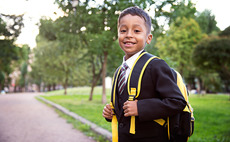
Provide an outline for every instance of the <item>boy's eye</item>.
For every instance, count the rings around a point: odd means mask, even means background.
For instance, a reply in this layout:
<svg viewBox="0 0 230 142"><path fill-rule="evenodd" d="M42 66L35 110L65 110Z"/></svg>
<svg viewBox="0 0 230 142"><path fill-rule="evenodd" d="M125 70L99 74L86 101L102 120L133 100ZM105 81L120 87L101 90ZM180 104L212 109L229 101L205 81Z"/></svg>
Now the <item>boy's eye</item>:
<svg viewBox="0 0 230 142"><path fill-rule="evenodd" d="M135 34L136 33L140 32L140 30L134 30Z"/></svg>
<svg viewBox="0 0 230 142"><path fill-rule="evenodd" d="M122 30L119 32L123 33L127 31L126 30Z"/></svg>

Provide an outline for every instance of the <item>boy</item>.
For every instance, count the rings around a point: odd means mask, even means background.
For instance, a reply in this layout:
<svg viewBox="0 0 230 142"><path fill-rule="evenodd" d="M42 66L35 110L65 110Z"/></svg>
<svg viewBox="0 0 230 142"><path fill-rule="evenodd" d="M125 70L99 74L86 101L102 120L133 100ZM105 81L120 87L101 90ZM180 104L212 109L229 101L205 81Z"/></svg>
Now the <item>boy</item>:
<svg viewBox="0 0 230 142"><path fill-rule="evenodd" d="M141 9L137 7L131 7L124 10L120 15L118 19L118 36L119 44L120 48L124 51L125 55L123 59L122 67L124 64L124 79L122 70L118 78L116 90L116 100L114 106L114 112L117 118L118 122L118 142L164 142L168 141L167 131L165 127L160 125L153 120L162 118L166 118L175 114L182 112L185 107L186 103L176 83L176 81L169 66L161 59L157 59L151 60L146 68L142 78L140 94L135 101L128 101L128 95L127 86L126 82L131 69L135 61L138 57L144 50L145 45L150 43L152 39L151 30L151 20L148 14ZM108 103L104 108L103 112L103 116L107 121L111 121L113 116L113 111L110 105ZM135 116L135 134L130 134L130 126L131 116Z"/></svg>

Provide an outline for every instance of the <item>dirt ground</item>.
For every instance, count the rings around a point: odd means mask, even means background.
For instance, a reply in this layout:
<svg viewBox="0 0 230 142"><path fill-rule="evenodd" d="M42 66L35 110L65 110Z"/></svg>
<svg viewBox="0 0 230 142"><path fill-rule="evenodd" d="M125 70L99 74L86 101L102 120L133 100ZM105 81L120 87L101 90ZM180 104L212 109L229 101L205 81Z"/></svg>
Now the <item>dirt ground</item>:
<svg viewBox="0 0 230 142"><path fill-rule="evenodd" d="M73 129L72 125L67 123L66 120L58 116L58 115L53 108L49 107L35 99L36 93L20 93L18 94L12 94L0 95L0 142L95 142L93 139L86 136L81 132L77 130Z"/></svg>

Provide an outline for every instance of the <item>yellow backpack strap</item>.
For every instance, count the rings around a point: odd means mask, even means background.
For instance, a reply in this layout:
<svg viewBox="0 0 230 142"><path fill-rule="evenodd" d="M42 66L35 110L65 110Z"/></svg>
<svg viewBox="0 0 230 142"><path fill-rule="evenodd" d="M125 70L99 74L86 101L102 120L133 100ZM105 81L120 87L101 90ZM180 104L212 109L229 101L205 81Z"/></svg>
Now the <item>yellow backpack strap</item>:
<svg viewBox="0 0 230 142"><path fill-rule="evenodd" d="M115 73L114 74L112 84L111 97L111 101L115 106L115 99L116 93L115 95L116 91L117 81L121 68L122 67L118 67Z"/></svg>
<svg viewBox="0 0 230 142"><path fill-rule="evenodd" d="M177 82L177 85L180 91L183 96L183 97L187 104L184 109L183 112L184 115L182 115L182 113L169 118L168 118L167 122L168 132L168 137L169 141L172 134L170 134L170 131L174 131L174 126L176 124L176 127L178 124L175 123L178 123L180 123L184 121L191 121L186 123L186 128L189 128L189 130L182 128L177 128L181 131L183 131L183 135L187 136L187 140L192 134L194 129L194 121L195 119L193 115L193 110L190 104L189 103L188 96L188 92L186 87L180 74L176 70L172 69L173 73L176 78ZM183 117L186 113L188 116L184 117ZM186 119L188 118L191 120ZM184 124L179 124L181 125L183 125ZM181 119L183 120L178 120ZM189 116L190 114L191 116ZM190 118L188 117L192 117ZM185 127L184 125L183 127ZM172 122L169 122L170 121Z"/></svg>
<svg viewBox="0 0 230 142"><path fill-rule="evenodd" d="M114 112L114 107L112 102L110 102L110 105L113 110L113 114L112 121L111 126L112 124L112 142L118 142L118 126L117 128L118 124L117 118Z"/></svg>
<svg viewBox="0 0 230 142"><path fill-rule="evenodd" d="M131 116L130 128L130 132L131 134L135 134L135 116ZM131 101L134 101L134 99L136 95L136 88L131 88L131 94L129 95L129 99L127 100Z"/></svg>
<svg viewBox="0 0 230 142"><path fill-rule="evenodd" d="M139 56L134 63L134 64L130 72L127 82L127 88L129 96L129 101L133 101L139 96L141 88L141 83L144 72L146 68L150 61L156 58L158 58L146 52L141 53ZM135 116L131 116L130 128L130 132L131 134L135 134ZM136 73L133 73L134 72Z"/></svg>
<svg viewBox="0 0 230 142"><path fill-rule="evenodd" d="M190 104L189 105L188 94L187 89L184 83L183 82L182 78L180 74L180 72L179 74L176 70L175 72L177 73L177 84L180 90L183 95L184 99L186 100L187 104L183 111L186 112L190 112L191 114L192 119L195 119L193 115L193 110Z"/></svg>
<svg viewBox="0 0 230 142"><path fill-rule="evenodd" d="M121 67L119 67L114 74L113 81L111 82L113 82L111 94L111 100L110 105L113 111L112 124L111 122L112 132L112 142L118 142L118 129L117 125L118 125L117 117L116 117L114 105L115 105L115 101L116 93L115 95L117 82L118 77Z"/></svg>
<svg viewBox="0 0 230 142"><path fill-rule="evenodd" d="M178 72L174 70L176 72L177 76L177 85L180 90L182 95L183 95L184 98L187 103L187 104L183 111L187 112L191 112L190 108L188 104L188 97L187 90L185 84L184 84L181 76Z"/></svg>

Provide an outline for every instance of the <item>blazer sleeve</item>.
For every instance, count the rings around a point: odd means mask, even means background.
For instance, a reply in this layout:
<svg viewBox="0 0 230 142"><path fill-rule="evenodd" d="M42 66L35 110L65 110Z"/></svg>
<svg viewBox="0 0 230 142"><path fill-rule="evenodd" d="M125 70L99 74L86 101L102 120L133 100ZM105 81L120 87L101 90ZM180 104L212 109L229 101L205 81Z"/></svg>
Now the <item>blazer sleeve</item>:
<svg viewBox="0 0 230 142"><path fill-rule="evenodd" d="M138 109L138 113L140 121L148 121L161 118L165 118L169 116L171 116L182 111L186 105L186 102L177 85L176 78L174 77L171 69L164 60L160 60L156 59L158 60L152 60L149 65L150 65L150 72L152 81L155 86L155 92L154 90L155 94L159 97L148 98L146 99L138 100L137 105ZM143 95L145 94L140 94Z"/></svg>

